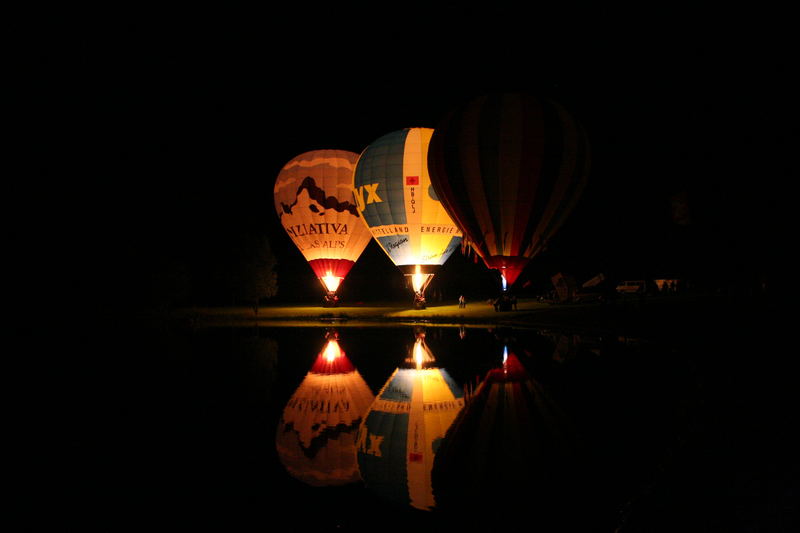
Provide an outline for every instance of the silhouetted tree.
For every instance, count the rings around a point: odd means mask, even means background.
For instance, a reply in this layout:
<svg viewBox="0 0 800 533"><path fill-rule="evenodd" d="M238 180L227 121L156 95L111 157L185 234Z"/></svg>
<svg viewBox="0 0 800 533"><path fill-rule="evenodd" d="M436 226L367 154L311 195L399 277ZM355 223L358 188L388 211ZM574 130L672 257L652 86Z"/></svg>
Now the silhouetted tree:
<svg viewBox="0 0 800 533"><path fill-rule="evenodd" d="M232 285L235 293L242 300L252 303L256 316L261 299L274 297L277 293L278 289L277 272L275 271L276 259L268 239L265 235L248 232L243 235L240 244L237 255L238 264L232 270L234 277Z"/></svg>
<svg viewBox="0 0 800 533"><path fill-rule="evenodd" d="M150 286L151 294L149 295L150 303L163 312L168 313L174 307L185 303L192 293L192 283L190 271L183 262L177 259L169 258L158 263L153 272Z"/></svg>

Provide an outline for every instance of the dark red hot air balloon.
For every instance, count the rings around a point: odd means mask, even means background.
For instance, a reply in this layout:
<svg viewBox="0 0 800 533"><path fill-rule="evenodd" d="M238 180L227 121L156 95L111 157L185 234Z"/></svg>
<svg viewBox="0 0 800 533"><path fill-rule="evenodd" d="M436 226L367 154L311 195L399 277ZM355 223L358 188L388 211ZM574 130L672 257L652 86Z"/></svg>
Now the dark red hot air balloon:
<svg viewBox="0 0 800 533"><path fill-rule="evenodd" d="M505 519L510 523L530 512L529 519L540 521L556 505L578 495L576 469L580 462L577 434L570 419L538 381L530 375L513 351L504 350L503 366L490 370L448 428L435 457L431 475L432 492L440 509L445 512L468 510L476 516L485 515Z"/></svg>
<svg viewBox="0 0 800 533"><path fill-rule="evenodd" d="M590 162L589 144L583 128L562 106L549 100L522 93L497 93L480 97L449 113L434 130L428 153L428 165L433 188L450 216L462 230L464 240L483 260L487 267L500 270L504 284L512 285L530 259L542 251L573 209L586 183Z"/></svg>

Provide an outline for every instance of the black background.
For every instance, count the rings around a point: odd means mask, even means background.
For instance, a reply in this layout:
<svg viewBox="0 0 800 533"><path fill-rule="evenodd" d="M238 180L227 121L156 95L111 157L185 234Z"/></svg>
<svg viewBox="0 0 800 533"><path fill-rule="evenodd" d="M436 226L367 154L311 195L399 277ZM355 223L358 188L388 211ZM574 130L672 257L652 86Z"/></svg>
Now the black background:
<svg viewBox="0 0 800 533"><path fill-rule="evenodd" d="M23 271L43 269L42 297L61 302L73 292L134 303L136 294L156 290L151 285L164 265L177 262L190 268L226 261L229 245L245 232L266 233L278 258L279 301L318 300L318 286L300 254L278 226L271 195L275 178L286 161L307 150L331 148L361 152L371 141L388 132L407 127L434 127L443 114L463 100L491 91L529 91L559 101L586 126L593 151L592 177L580 203L547 252L535 260L519 282L536 291L547 287L551 275L564 270L582 281L601 271L614 278L676 276L690 278L712 290L734 284L780 283L788 243L792 176L796 175L797 113L790 57L791 38L780 12L719 11L703 5L690 8L539 8L531 13L504 6L472 8L452 3L380 11L337 7L282 7L259 11L207 9L46 13L34 18L15 45L21 59L21 135L26 147L23 218L10 218L13 237L23 246ZM363 279L399 279L400 273L372 242L343 289L352 301L366 298ZM488 283L495 280L456 253L441 274L444 280L466 270ZM672 199L683 198L691 223L674 223Z"/></svg>

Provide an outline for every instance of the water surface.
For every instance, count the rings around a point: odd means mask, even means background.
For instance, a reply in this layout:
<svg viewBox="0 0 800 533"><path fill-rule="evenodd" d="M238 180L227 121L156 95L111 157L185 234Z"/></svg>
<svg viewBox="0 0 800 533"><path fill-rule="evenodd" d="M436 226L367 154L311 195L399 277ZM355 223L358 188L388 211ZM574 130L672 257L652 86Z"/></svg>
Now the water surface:
<svg viewBox="0 0 800 533"><path fill-rule="evenodd" d="M632 502L648 490L680 446L701 397L693 362L683 353L639 339L526 329L446 327L330 327L254 328L147 329L107 345L107 374L81 405L88 410L71 429L79 454L66 469L76 478L65 518L114 530L159 527L264 530L287 520L299 530L360 530L401 527L431 529L520 520L542 530L613 531ZM317 371L317 395L334 394L334 400L314 405L298 396L334 332L350 373L362 381L360 402L345 394L353 378L325 388ZM318 419L293 421L287 435L294 431L294 459L280 445L287 405L302 405ZM424 366L438 374L414 374L414 345L422 333L429 359ZM411 419L430 434L414 450L409 442ZM371 416L381 418L382 429L360 427ZM351 412L337 422L330 422L346 403ZM403 431L385 427L403 418ZM330 467L333 456L350 464ZM383 391L383 408L372 403Z"/></svg>

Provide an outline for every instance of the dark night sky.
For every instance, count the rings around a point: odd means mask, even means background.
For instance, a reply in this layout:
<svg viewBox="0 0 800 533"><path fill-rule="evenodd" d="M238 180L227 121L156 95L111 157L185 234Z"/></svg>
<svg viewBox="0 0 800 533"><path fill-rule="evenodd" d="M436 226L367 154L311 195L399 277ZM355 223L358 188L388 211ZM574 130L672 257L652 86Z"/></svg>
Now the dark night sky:
<svg viewBox="0 0 800 533"><path fill-rule="evenodd" d="M100 22L75 24L54 16L24 40L35 51L25 66L25 91L33 103L28 127L36 138L29 185L39 213L46 214L47 257L66 263L59 284L82 283L125 291L141 289L148 271L169 260L215 262L225 253L225 244L245 227L267 232L278 255L284 288L303 260L278 227L270 193L280 166L299 153L321 147L360 151L380 135L408 126L435 127L437 120L459 101L493 90L528 90L561 102L587 127L593 149L592 179L580 204L550 250L528 274L543 279L562 269L583 277L605 270L622 276L667 275L675 271L740 273L771 270L783 260L789 179L797 174L797 163L783 155L797 148L797 114L786 33L781 32L779 14L717 13L711 10L632 12L564 10L523 16L514 9L471 10L447 5L391 16L329 8L287 8L268 12L107 13ZM693 224L677 227L670 218L670 197L686 193ZM394 273L393 265L377 250L365 254L378 270ZM299 283L313 278L307 268Z"/></svg>

